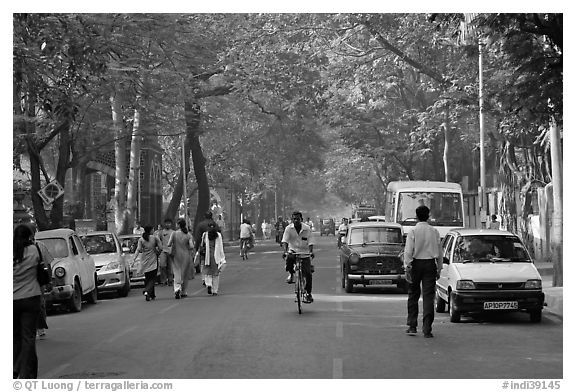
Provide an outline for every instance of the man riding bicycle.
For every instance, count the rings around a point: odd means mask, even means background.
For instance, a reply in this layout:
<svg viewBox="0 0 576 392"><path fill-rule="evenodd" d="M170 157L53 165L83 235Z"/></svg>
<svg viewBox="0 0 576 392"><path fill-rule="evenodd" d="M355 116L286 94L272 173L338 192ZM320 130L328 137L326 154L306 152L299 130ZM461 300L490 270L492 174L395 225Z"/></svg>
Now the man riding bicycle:
<svg viewBox="0 0 576 392"><path fill-rule="evenodd" d="M295 256L290 253L309 253L311 257L301 258L301 264L302 273L306 280L305 289L306 293L304 302L309 303L313 302L312 293L312 280L311 261L314 257L313 248L313 237L311 228L302 222L302 213L296 210L292 215L292 219L293 223L287 226L284 232L281 242L284 249L283 258L286 258L286 271L290 273L286 280L289 283L294 283L294 268Z"/></svg>

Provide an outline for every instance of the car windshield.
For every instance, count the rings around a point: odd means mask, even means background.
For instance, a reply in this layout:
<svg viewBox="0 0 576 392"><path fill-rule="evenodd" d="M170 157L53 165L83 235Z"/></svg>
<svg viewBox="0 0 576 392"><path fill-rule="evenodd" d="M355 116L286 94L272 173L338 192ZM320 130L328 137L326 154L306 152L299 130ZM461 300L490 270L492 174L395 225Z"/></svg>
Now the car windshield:
<svg viewBox="0 0 576 392"><path fill-rule="evenodd" d="M485 235L460 237L456 245L454 256L454 262L482 262L486 261L491 262L505 261L510 262L529 262L531 261L527 252L520 240L516 237L499 235L495 236Z"/></svg>
<svg viewBox="0 0 576 392"><path fill-rule="evenodd" d="M430 214L429 223L434 226L463 226L462 207L460 196L458 193L440 192L401 192L399 195L398 205L397 222L407 226L414 226L418 221L415 210L419 205L426 205L430 210Z"/></svg>
<svg viewBox="0 0 576 392"><path fill-rule="evenodd" d="M127 237L125 238L121 238L120 240L122 248L127 250L130 253L135 253L137 246L139 237Z"/></svg>
<svg viewBox="0 0 576 392"><path fill-rule="evenodd" d="M113 236L110 234L103 234L99 235L91 235L83 237L82 239L87 252L90 254L94 254L113 253L117 252L116 245Z"/></svg>
<svg viewBox="0 0 576 392"><path fill-rule="evenodd" d="M365 227L361 228L353 228L350 233L349 245L361 245L375 243L402 243L402 237L400 229L388 227Z"/></svg>
<svg viewBox="0 0 576 392"><path fill-rule="evenodd" d="M65 239L61 238L48 238L44 239L39 239L36 241L40 242L46 246L48 250L52 257L56 259L59 258L64 258L68 256L68 248Z"/></svg>

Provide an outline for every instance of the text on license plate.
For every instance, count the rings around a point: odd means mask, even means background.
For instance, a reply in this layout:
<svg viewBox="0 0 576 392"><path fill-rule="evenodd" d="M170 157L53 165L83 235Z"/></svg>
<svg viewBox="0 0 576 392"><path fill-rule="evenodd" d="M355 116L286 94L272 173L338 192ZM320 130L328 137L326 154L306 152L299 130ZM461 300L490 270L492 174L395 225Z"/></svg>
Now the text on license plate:
<svg viewBox="0 0 576 392"><path fill-rule="evenodd" d="M518 309L518 302L516 301L499 301L497 302L484 302L483 306L484 310L499 310L514 309Z"/></svg>
<svg viewBox="0 0 576 392"><path fill-rule="evenodd" d="M371 280L370 283L372 285L390 285L392 284L392 280Z"/></svg>

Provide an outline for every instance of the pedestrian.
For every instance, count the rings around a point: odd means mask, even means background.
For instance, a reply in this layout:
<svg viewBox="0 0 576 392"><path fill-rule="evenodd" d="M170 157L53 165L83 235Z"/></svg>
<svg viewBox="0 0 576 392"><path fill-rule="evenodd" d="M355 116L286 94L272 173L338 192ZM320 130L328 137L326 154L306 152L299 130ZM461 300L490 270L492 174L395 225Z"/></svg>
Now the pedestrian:
<svg viewBox="0 0 576 392"><path fill-rule="evenodd" d="M408 284L408 299L407 308L408 312L406 333L412 336L417 333L417 326L419 307L418 303L421 293L423 298L423 308L422 331L425 338L433 338L432 325L434 317L435 282L439 278L442 267L442 252L439 232L427 222L429 218L430 211L427 206L423 205L416 208L416 214L418 222L413 229L407 234L404 256L404 264L406 271L406 276Z"/></svg>
<svg viewBox="0 0 576 392"><path fill-rule="evenodd" d="M210 211L206 211L204 215L204 219L198 223L194 236L195 252L198 252L202 237L203 233L206 232L211 224L215 224L215 221L213 219L213 213ZM201 268L199 264L195 269L197 273L201 272ZM204 275L202 278L203 285L205 285ZM221 231L220 226L216 225L220 233Z"/></svg>
<svg viewBox="0 0 576 392"><path fill-rule="evenodd" d="M167 285L173 285L173 255L172 248L168 245L170 237L174 232L172 219L166 218L163 223L162 229L158 231L158 237L162 245L162 251L159 257L159 267L160 275L159 273L160 284Z"/></svg>
<svg viewBox="0 0 576 392"><path fill-rule="evenodd" d="M202 272L205 278L208 295L218 295L219 287L220 274L226 262L223 246L222 236L218 231L216 225L208 227L210 228L203 234L201 247L205 247L204 256L201 260L202 268Z"/></svg>
<svg viewBox="0 0 576 392"><path fill-rule="evenodd" d="M270 240L271 238L272 224L269 222L267 222L265 228L264 236L266 240Z"/></svg>
<svg viewBox="0 0 576 392"><path fill-rule="evenodd" d="M249 220L245 218L240 226L240 255L243 261L248 259L248 253L251 239L252 235L252 227Z"/></svg>
<svg viewBox="0 0 576 392"><path fill-rule="evenodd" d="M266 219L263 219L262 224L261 222L262 238L265 239L266 239L266 230L267 224Z"/></svg>
<svg viewBox="0 0 576 392"><path fill-rule="evenodd" d="M494 214L492 214L491 217L491 221L489 225L489 229L494 229L499 230L500 228L500 222L497 221L497 216Z"/></svg>
<svg viewBox="0 0 576 392"><path fill-rule="evenodd" d="M174 252L173 267L174 281L173 286L175 299L184 298L188 296L187 291L187 285L188 285L190 265L192 261L191 251L194 249L194 240L192 236L188 231L185 219L180 219L178 223L179 230L173 232L168 242L168 246L174 247L175 251Z"/></svg>
<svg viewBox="0 0 576 392"><path fill-rule="evenodd" d="M278 219L275 226L276 232L276 242L282 246L281 241L281 240L283 236L284 230L286 226L284 222L282 217L278 217Z"/></svg>
<svg viewBox="0 0 576 392"><path fill-rule="evenodd" d="M133 229L133 234L142 234L144 231L144 229L141 225L139 221L136 221L135 226Z"/></svg>
<svg viewBox="0 0 576 392"><path fill-rule="evenodd" d="M36 338L38 322L41 310L41 287L38 281L37 264L42 263L47 266L50 262L49 253L41 252L40 247L35 245L32 239L33 233L32 229L26 224L21 224L14 229L13 238L13 378L34 379L38 377L38 359L36 349Z"/></svg>
<svg viewBox="0 0 576 392"><path fill-rule="evenodd" d="M155 291L155 282L158 270L158 256L161 251L161 243L157 236L152 235L153 226L145 226L141 237L139 238L137 247L134 256L134 263L139 253L142 253L142 255L137 274L140 275L144 272L145 280L143 294L147 302L156 298Z"/></svg>

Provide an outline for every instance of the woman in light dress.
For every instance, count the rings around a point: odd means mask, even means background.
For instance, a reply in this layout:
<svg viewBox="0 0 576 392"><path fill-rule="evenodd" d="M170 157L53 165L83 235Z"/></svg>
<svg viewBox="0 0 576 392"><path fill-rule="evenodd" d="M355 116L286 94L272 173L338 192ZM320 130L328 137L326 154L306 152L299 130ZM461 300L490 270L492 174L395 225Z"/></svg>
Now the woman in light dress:
<svg viewBox="0 0 576 392"><path fill-rule="evenodd" d="M189 274L193 274L193 270L190 266L192 262L192 257L191 252L194 247L194 241L192 236L187 229L186 222L183 218L178 221L179 230L173 232L168 242L168 246L175 248L173 261L174 289L174 293L175 299L184 298L188 296L187 291L188 281L192 276Z"/></svg>

